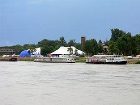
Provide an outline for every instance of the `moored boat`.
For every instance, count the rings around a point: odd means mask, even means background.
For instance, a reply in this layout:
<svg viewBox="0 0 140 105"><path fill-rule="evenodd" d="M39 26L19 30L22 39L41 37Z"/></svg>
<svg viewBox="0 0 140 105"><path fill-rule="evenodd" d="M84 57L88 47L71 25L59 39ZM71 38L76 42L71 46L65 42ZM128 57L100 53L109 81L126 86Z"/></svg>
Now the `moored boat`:
<svg viewBox="0 0 140 105"><path fill-rule="evenodd" d="M100 64L126 64L127 62L127 60L121 55L95 55L91 57L87 57L86 62L87 63Z"/></svg>
<svg viewBox="0 0 140 105"><path fill-rule="evenodd" d="M58 57L43 57L37 58L33 61L36 62L52 63L75 63L75 59L73 57L67 56L60 56Z"/></svg>

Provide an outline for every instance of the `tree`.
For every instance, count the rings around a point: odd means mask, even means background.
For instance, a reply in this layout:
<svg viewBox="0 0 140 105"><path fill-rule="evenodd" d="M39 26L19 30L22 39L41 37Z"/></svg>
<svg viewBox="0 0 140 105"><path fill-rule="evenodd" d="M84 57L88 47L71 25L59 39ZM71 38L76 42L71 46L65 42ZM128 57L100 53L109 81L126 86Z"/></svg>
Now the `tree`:
<svg viewBox="0 0 140 105"><path fill-rule="evenodd" d="M110 41L109 44L109 50L110 54L119 54L119 50L116 42Z"/></svg>
<svg viewBox="0 0 140 105"><path fill-rule="evenodd" d="M73 48L72 50L71 45L68 49L68 50L70 53L71 56L73 53Z"/></svg>
<svg viewBox="0 0 140 105"><path fill-rule="evenodd" d="M61 36L59 40L60 42L61 47L62 46L66 46L66 42L63 36L62 37Z"/></svg>
<svg viewBox="0 0 140 105"><path fill-rule="evenodd" d="M89 39L91 40L87 40L85 46L85 51L87 54L88 55L93 55L98 53L98 45L96 40L94 39Z"/></svg>
<svg viewBox="0 0 140 105"><path fill-rule="evenodd" d="M15 50L15 54L19 55L24 49L23 46L22 46L18 44L18 45L11 46L11 48Z"/></svg>
<svg viewBox="0 0 140 105"><path fill-rule="evenodd" d="M98 53L103 53L103 44L101 40L99 40L98 45Z"/></svg>
<svg viewBox="0 0 140 105"><path fill-rule="evenodd" d="M119 38L117 41L118 48L121 54L126 55L132 55L132 49L134 46L133 45L133 41L131 35L131 33L127 33L127 34Z"/></svg>
<svg viewBox="0 0 140 105"><path fill-rule="evenodd" d="M37 47L35 44L24 44L23 47L25 49L30 49L31 51Z"/></svg>
<svg viewBox="0 0 140 105"><path fill-rule="evenodd" d="M75 47L80 50L82 50L81 45L80 43L75 43Z"/></svg>
<svg viewBox="0 0 140 105"><path fill-rule="evenodd" d="M43 47L48 45L48 40L46 39L44 39L40 41L39 40L38 45L39 47Z"/></svg>
<svg viewBox="0 0 140 105"><path fill-rule="evenodd" d="M133 39L135 43L136 47L136 54L140 54L140 34L138 34L134 36Z"/></svg>
<svg viewBox="0 0 140 105"><path fill-rule="evenodd" d="M71 46L75 46L76 43L75 40L70 40L68 43L69 48Z"/></svg>
<svg viewBox="0 0 140 105"><path fill-rule="evenodd" d="M116 41L121 37L126 34L125 32L116 28L117 29L111 29L111 33L112 33L110 41Z"/></svg>
<svg viewBox="0 0 140 105"><path fill-rule="evenodd" d="M60 44L58 40L52 40L45 39L41 40L39 43L38 41L38 46L41 47L42 51L41 49L41 54L45 56L47 55L45 54L49 54L54 51L60 47Z"/></svg>
<svg viewBox="0 0 140 105"><path fill-rule="evenodd" d="M129 32L127 33L121 30L117 29L112 29L111 31L112 33L111 38L109 42L109 50L111 54L116 54L131 55L136 55L137 53L138 43L136 43L140 41L136 41L137 38L136 37L132 37L131 33Z"/></svg>

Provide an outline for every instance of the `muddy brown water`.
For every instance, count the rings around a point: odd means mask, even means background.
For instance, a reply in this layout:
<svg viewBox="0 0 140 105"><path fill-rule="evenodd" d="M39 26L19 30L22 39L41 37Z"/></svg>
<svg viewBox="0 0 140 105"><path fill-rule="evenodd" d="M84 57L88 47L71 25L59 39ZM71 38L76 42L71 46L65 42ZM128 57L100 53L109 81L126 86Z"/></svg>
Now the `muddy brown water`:
<svg viewBox="0 0 140 105"><path fill-rule="evenodd" d="M17 62L0 62L0 105L140 105L140 65L99 65L79 63L72 64L52 63L24 62L21 61Z"/></svg>

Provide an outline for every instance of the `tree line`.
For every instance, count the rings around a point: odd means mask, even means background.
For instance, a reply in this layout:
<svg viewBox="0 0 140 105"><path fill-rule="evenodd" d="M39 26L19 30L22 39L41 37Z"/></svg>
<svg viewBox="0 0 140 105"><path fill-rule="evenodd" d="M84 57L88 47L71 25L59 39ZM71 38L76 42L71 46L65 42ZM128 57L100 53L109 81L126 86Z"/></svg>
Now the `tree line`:
<svg viewBox="0 0 140 105"><path fill-rule="evenodd" d="M126 55L131 55L136 56L134 55L140 54L140 34L133 35L129 32L126 32L122 30L115 28L116 29L111 29L111 37L109 41L102 42L100 39L98 42L94 39L87 40L86 43L85 50L86 54L91 55L102 53L103 54L115 54L124 55L128 56Z"/></svg>
<svg viewBox="0 0 140 105"><path fill-rule="evenodd" d="M12 46L5 46L0 48L8 48L13 49L15 50L15 54L18 55L19 55L21 51L29 49L31 50L31 52L35 50L33 49L40 47L41 49L41 54L45 56L48 54L49 54L54 51L58 49L59 47L63 46L67 47L74 46L78 49L81 49L81 44L76 42L74 39L70 40L67 42L63 36L58 39L59 40L54 40L44 39L40 41L36 44L30 44L18 45L20 44Z"/></svg>
<svg viewBox="0 0 140 105"><path fill-rule="evenodd" d="M44 39L40 41L36 44L27 44L21 45L7 46L3 48L11 48L15 50L16 54L20 54L20 52L26 49L32 49L30 50L37 48L37 47L41 47L41 54L45 56L50 53L56 50L61 46L67 46L65 47L75 46L77 49L82 50L86 53L86 55L104 54L113 54L130 55L134 55L140 54L140 34L133 35L129 32L126 32L122 30L115 28L116 29L111 29L111 36L110 40L102 42L101 40L98 41L95 39L94 38L86 40L84 48L82 48L81 43L77 42L74 40L70 40L67 42L63 36L61 37L57 40L52 40Z"/></svg>

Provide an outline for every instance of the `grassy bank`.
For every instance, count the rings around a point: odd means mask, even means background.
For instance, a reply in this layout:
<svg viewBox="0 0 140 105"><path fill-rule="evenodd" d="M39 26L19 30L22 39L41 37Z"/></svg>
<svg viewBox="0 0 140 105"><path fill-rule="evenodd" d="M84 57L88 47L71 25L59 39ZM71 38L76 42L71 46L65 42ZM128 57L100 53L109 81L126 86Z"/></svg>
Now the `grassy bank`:
<svg viewBox="0 0 140 105"><path fill-rule="evenodd" d="M85 63L86 61L86 57L78 57L80 58L76 58L76 63Z"/></svg>
<svg viewBox="0 0 140 105"><path fill-rule="evenodd" d="M18 58L18 61L34 61L35 58L27 57L23 58Z"/></svg>
<svg viewBox="0 0 140 105"><path fill-rule="evenodd" d="M140 60L135 58L131 59L127 59L129 65L130 64L140 64Z"/></svg>
<svg viewBox="0 0 140 105"><path fill-rule="evenodd" d="M134 64L140 64L140 61L139 61Z"/></svg>

